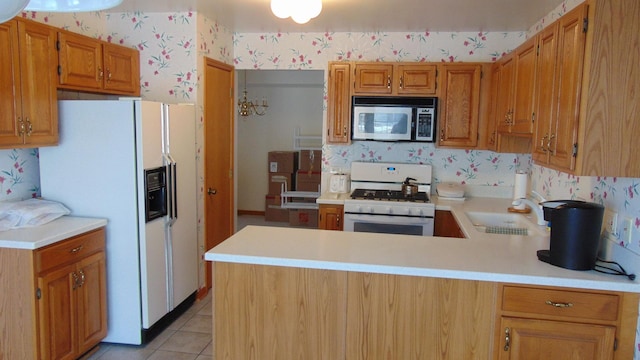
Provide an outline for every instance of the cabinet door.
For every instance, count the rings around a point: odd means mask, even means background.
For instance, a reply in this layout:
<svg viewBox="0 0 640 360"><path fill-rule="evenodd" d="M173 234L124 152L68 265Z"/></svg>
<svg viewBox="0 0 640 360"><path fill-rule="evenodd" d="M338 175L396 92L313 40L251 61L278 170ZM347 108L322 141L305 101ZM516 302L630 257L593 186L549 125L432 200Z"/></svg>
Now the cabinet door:
<svg viewBox="0 0 640 360"><path fill-rule="evenodd" d="M418 64L414 65L398 65L397 67L398 71L396 71L398 78L396 82L398 85L397 90L397 94L402 95L434 95L436 92L436 65Z"/></svg>
<svg viewBox="0 0 640 360"><path fill-rule="evenodd" d="M41 355L45 359L74 359L77 352L77 338L76 325L77 317L75 296L77 275L75 271L75 265L69 265L38 277L38 285L41 292L41 297L38 301L40 332Z"/></svg>
<svg viewBox="0 0 640 360"><path fill-rule="evenodd" d="M460 228L451 211L441 210L435 210L434 229L434 236L465 238L464 234Z"/></svg>
<svg viewBox="0 0 640 360"><path fill-rule="evenodd" d="M104 252L99 252L81 261L77 267L77 273L81 284L77 287L78 343L78 349L80 354L89 350L101 341L107 334L106 284L106 273L105 256Z"/></svg>
<svg viewBox="0 0 640 360"><path fill-rule="evenodd" d="M104 79L104 89L111 91L139 94L140 90L139 71L139 53L134 49L124 47L115 45L103 44L105 78Z"/></svg>
<svg viewBox="0 0 640 360"><path fill-rule="evenodd" d="M355 64L355 81L354 94L363 94L386 95L392 94L393 64Z"/></svg>
<svg viewBox="0 0 640 360"><path fill-rule="evenodd" d="M472 147L477 146L478 138L479 98L480 89L481 65L467 65L447 64L442 67L442 94L439 105L440 117L439 127L440 131L439 146Z"/></svg>
<svg viewBox="0 0 640 360"><path fill-rule="evenodd" d="M586 35L583 30L583 21L586 17L587 7L583 5L576 8L559 19L557 67L557 119L555 127L551 129L551 133L554 138L550 144L551 156L549 162L552 166L567 171L571 171L575 169L574 145L577 144L580 100L582 81Z"/></svg>
<svg viewBox="0 0 640 360"><path fill-rule="evenodd" d="M549 145L554 140L550 131L553 123L555 126L556 116L556 81L555 83L556 69L557 39L557 23L554 23L543 30L538 38L538 58L536 68L536 74L535 117L532 156L535 161L541 164L547 164L549 155Z"/></svg>
<svg viewBox="0 0 640 360"><path fill-rule="evenodd" d="M489 112L487 128L487 149L494 151L498 151L498 142L499 138L498 131L498 123L504 120L504 116L499 116L498 109L498 95L500 88L501 64L497 63L494 63L491 68L491 83L489 97L490 101L489 108Z"/></svg>
<svg viewBox="0 0 640 360"><path fill-rule="evenodd" d="M327 142L335 144L346 144L350 142L351 122L351 117L350 74L350 63L329 63L328 88L327 111L327 122L328 133Z"/></svg>
<svg viewBox="0 0 640 360"><path fill-rule="evenodd" d="M23 137L19 132L19 124L22 120L22 111L19 55L18 32L18 25L17 21L8 21L0 25L0 49L3 53L3 59L0 63L0 110L0 146L20 145L23 141Z"/></svg>
<svg viewBox="0 0 640 360"><path fill-rule="evenodd" d="M101 41L84 36L68 32L62 31L58 33L58 39L60 48L59 53L59 62L60 68L59 83L61 87L78 87L99 90L102 86L104 75L102 48Z"/></svg>
<svg viewBox="0 0 640 360"><path fill-rule="evenodd" d="M500 60L500 73L498 83L498 91L493 101L497 101L496 109L496 113L498 128L498 132L509 132L512 123L513 115L511 104L513 94L514 72L514 59L511 53Z"/></svg>
<svg viewBox="0 0 640 360"><path fill-rule="evenodd" d="M502 338L499 346L496 350L499 354L496 358L513 360L522 359L561 359L602 360L613 359L616 328L612 326L608 326L565 322L503 317L501 321Z"/></svg>
<svg viewBox="0 0 640 360"><path fill-rule="evenodd" d="M533 111L536 69L536 58L537 40L535 37L530 39L522 45L516 51L514 61L515 61L514 92L512 108L513 116L512 121L511 132L521 134L532 134L533 124Z"/></svg>
<svg viewBox="0 0 640 360"><path fill-rule="evenodd" d="M54 145L58 143L57 81L56 77L57 55L55 44L56 40L56 32L54 28L34 22L18 21L20 57L21 83L23 118L25 129L25 144L32 145Z"/></svg>
<svg viewBox="0 0 640 360"><path fill-rule="evenodd" d="M343 231L343 211L344 207L340 205L327 205L321 204L319 207L319 229L332 230L336 230Z"/></svg>

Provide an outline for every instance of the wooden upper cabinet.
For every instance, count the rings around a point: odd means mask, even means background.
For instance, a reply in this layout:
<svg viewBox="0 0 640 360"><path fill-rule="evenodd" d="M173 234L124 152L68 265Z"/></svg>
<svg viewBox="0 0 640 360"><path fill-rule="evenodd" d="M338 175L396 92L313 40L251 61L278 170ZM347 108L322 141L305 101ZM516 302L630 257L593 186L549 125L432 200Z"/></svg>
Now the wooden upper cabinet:
<svg viewBox="0 0 640 360"><path fill-rule="evenodd" d="M327 142L333 144L347 144L350 142L351 124L351 66L348 62L329 62L328 87L327 112L327 127L328 131L327 138Z"/></svg>
<svg viewBox="0 0 640 360"><path fill-rule="evenodd" d="M556 85L557 46L558 40L558 23L556 22L543 30L538 37L538 58L536 70L537 77L535 95L535 110L536 117L534 125L533 143L532 156L534 161L546 164L551 153L550 148L555 139L555 134L551 132L555 127L557 120L557 110L554 105L557 104L556 97L557 90Z"/></svg>
<svg viewBox="0 0 640 360"><path fill-rule="evenodd" d="M515 70L513 53L509 53L495 64L500 68L495 71L498 73L497 78L497 91L492 99L495 103L495 116L497 127L499 132L509 132L513 119L512 99L513 99L514 74Z"/></svg>
<svg viewBox="0 0 640 360"><path fill-rule="evenodd" d="M0 147L36 147L58 144L57 100L55 70L57 62L57 55L55 49L55 29L46 25L22 19L16 19L0 24L0 48L5 54L4 60L0 66L0 102L3 106L3 110L0 116Z"/></svg>
<svg viewBox="0 0 640 360"><path fill-rule="evenodd" d="M526 134L531 134L533 129L533 110L536 72L536 60L537 38L535 37L530 39L518 48L514 56L515 66L514 83L515 81L512 109L512 121L510 131L511 133Z"/></svg>
<svg viewBox="0 0 640 360"><path fill-rule="evenodd" d="M66 31L59 31L58 35L59 47L59 88L116 94L139 95L139 74L140 70L139 59L139 54L137 50L109 43Z"/></svg>
<svg viewBox="0 0 640 360"><path fill-rule="evenodd" d="M356 63L354 66L354 95L392 95L425 96L434 95L436 91L436 71L437 67L435 64L411 63Z"/></svg>
<svg viewBox="0 0 640 360"><path fill-rule="evenodd" d="M439 137L438 146L444 146L463 147L467 148L474 147L478 144L478 130L480 95L480 86L482 66L477 64L471 65L460 63L440 65L441 83L439 107Z"/></svg>

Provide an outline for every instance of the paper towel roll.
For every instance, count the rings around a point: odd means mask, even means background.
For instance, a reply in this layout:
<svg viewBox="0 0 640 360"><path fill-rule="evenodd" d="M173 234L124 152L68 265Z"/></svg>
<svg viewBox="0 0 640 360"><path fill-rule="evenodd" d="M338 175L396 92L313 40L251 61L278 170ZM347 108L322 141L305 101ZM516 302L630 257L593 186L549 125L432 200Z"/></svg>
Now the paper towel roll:
<svg viewBox="0 0 640 360"><path fill-rule="evenodd" d="M527 198L527 185L528 177L527 173L521 171L517 171L515 175L514 189L513 194L513 199ZM521 204L513 207L518 210L525 210L525 204Z"/></svg>

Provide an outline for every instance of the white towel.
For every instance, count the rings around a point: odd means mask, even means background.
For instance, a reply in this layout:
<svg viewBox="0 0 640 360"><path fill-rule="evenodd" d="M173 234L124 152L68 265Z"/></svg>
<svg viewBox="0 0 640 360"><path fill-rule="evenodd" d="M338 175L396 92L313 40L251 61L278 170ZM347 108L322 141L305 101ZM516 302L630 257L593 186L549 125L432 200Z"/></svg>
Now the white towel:
<svg viewBox="0 0 640 360"><path fill-rule="evenodd" d="M0 202L0 231L5 231L11 229L40 226L56 219L62 216L70 214L70 210L60 203L48 200L36 199L29 199L16 202Z"/></svg>

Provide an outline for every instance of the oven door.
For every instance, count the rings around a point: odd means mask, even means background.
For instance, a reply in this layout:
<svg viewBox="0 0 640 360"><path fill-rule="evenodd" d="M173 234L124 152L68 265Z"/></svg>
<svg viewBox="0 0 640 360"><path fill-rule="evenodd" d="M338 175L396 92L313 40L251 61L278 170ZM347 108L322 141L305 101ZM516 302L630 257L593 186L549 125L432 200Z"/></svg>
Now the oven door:
<svg viewBox="0 0 640 360"><path fill-rule="evenodd" d="M343 231L399 234L429 236L433 236L434 226L434 221L433 217L419 217L380 215L345 213L344 218Z"/></svg>
<svg viewBox="0 0 640 360"><path fill-rule="evenodd" d="M360 106L353 106L352 140L371 140L394 141L410 141L412 137L412 125L413 109L409 107Z"/></svg>

